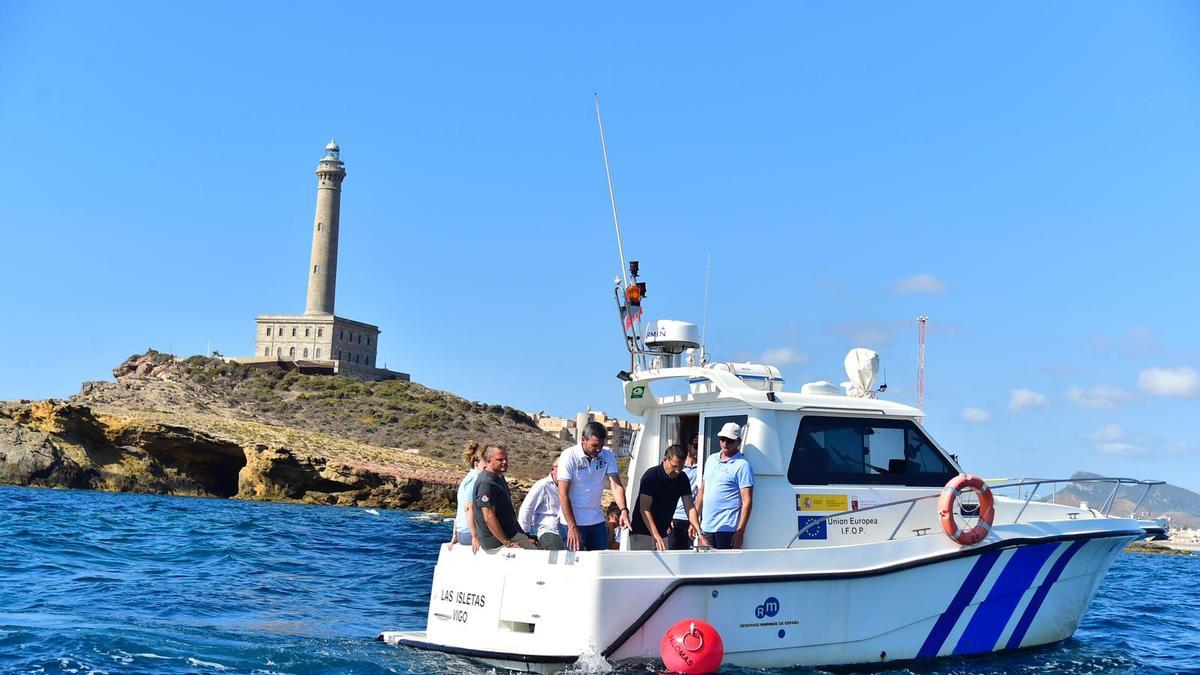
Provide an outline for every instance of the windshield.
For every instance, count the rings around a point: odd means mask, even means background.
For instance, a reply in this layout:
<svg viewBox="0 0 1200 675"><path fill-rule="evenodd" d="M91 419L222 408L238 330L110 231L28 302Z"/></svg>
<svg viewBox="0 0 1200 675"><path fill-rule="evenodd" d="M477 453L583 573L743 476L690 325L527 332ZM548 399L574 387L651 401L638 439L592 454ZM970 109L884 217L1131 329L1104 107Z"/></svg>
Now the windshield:
<svg viewBox="0 0 1200 675"><path fill-rule="evenodd" d="M877 484L927 486L941 486L959 473L913 421L806 416L801 422L788 470L789 482L798 485L821 484Z"/></svg>

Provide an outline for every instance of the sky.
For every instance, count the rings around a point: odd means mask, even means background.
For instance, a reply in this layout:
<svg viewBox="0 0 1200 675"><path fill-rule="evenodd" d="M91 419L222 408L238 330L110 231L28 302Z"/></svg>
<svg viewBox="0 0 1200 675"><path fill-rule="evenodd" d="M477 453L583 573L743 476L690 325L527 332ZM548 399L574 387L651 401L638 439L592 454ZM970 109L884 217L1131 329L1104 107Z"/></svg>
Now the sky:
<svg viewBox="0 0 1200 675"><path fill-rule="evenodd" d="M251 355L257 314L303 312L318 163L328 139L336 136L348 171L342 202L337 314L381 326L378 361L426 385L478 400L565 416L587 407L623 414L617 371L627 363L611 292L620 269L592 100L600 94L626 255L642 262L647 317L704 322L706 257L711 256L706 340L714 360L765 360L782 368L790 390L809 380L844 381L842 358L853 346L878 350L892 400L915 402L918 315L928 315L926 428L972 472L989 477L1061 477L1076 471L1159 479L1200 491L1200 322L1196 309L1200 158L1200 7L1185 2L969 4L756 3L751 5L636 3L95 3L0 0L0 115L6 171L0 186L1 399L66 397L147 347L178 354Z"/></svg>

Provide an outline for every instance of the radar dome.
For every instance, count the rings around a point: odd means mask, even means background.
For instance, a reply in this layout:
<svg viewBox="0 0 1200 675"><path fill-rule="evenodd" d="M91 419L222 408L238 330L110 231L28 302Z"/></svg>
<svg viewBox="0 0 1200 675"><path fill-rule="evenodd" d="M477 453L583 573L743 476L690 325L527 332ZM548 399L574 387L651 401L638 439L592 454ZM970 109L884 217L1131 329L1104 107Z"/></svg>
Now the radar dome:
<svg viewBox="0 0 1200 675"><path fill-rule="evenodd" d="M699 332L696 325L688 322L673 320L656 320L648 324L645 340L645 345L650 349L671 354L679 354L685 351L699 346Z"/></svg>

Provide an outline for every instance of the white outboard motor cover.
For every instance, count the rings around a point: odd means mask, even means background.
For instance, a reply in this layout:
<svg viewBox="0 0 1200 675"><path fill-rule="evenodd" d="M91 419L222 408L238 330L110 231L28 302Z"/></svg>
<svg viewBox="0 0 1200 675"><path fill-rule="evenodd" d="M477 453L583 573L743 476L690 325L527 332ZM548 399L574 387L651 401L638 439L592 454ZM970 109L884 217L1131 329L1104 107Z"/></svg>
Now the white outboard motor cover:
<svg viewBox="0 0 1200 675"><path fill-rule="evenodd" d="M856 348L849 351L844 362L846 372L851 386L846 393L851 396L858 397L874 398L874 383L879 371L879 358L877 353L871 350L863 348Z"/></svg>
<svg viewBox="0 0 1200 675"><path fill-rule="evenodd" d="M699 347L699 332L696 325L688 322L673 320L656 320L649 323L645 338L645 344L648 349L661 351L666 353L675 354L681 353L688 349L693 349Z"/></svg>

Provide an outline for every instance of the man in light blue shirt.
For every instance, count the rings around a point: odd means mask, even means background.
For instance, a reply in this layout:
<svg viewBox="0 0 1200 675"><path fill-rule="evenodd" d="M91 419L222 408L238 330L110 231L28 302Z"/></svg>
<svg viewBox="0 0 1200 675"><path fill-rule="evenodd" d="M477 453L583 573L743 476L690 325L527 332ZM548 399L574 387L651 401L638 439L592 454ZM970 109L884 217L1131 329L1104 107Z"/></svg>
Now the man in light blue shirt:
<svg viewBox="0 0 1200 675"><path fill-rule="evenodd" d="M718 434L721 452L706 459L704 471L700 486L697 507L701 514L701 527L707 538L716 549L741 549L751 512L754 477L749 463L740 451L741 430L739 425L731 422L724 425Z"/></svg>

